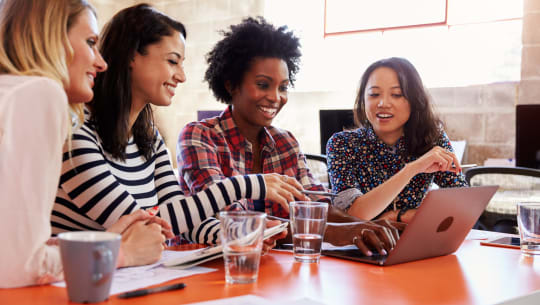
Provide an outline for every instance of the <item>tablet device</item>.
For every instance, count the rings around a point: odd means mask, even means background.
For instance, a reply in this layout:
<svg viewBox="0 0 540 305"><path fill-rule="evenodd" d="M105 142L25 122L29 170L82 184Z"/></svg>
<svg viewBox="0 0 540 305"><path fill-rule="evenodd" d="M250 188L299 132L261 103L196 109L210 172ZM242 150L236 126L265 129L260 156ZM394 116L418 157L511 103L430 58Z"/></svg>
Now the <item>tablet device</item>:
<svg viewBox="0 0 540 305"><path fill-rule="evenodd" d="M222 245L218 245L214 246L201 249L194 251L189 255L185 256L177 257L164 262L163 264L165 267L177 269L185 269L202 264L202 263L222 257L223 253L223 249ZM265 229L264 234L264 239L266 239L276 235L286 230L289 222L282 222L281 224L270 228Z"/></svg>

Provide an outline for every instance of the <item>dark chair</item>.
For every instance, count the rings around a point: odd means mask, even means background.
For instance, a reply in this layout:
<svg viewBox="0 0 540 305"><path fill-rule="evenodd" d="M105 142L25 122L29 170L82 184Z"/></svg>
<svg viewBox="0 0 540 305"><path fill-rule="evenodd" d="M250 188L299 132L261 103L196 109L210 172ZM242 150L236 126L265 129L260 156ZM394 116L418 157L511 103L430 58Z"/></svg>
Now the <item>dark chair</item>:
<svg viewBox="0 0 540 305"><path fill-rule="evenodd" d="M306 153L305 155L307 163L307 165L315 179L319 180L326 188L330 189L330 181L327 169L327 160L326 155L322 154L321 155L315 154L310 154Z"/></svg>
<svg viewBox="0 0 540 305"><path fill-rule="evenodd" d="M539 116L540 118L540 104L523 104L516 106L516 141L515 150L516 166L531 168L540 169L540 131L538 121Z"/></svg>
<svg viewBox="0 0 540 305"><path fill-rule="evenodd" d="M465 177L470 186L491 185L500 185L499 189L484 212L479 219L475 227L477 229L517 234L516 206L517 202L522 201L540 200L540 170L520 167L478 167L469 169L465 173Z"/></svg>
<svg viewBox="0 0 540 305"><path fill-rule="evenodd" d="M330 110L319 110L320 130L320 140L321 154L326 154L326 145L331 136L336 132L340 132L346 129L350 129L354 128L354 117L352 109L334 109Z"/></svg>

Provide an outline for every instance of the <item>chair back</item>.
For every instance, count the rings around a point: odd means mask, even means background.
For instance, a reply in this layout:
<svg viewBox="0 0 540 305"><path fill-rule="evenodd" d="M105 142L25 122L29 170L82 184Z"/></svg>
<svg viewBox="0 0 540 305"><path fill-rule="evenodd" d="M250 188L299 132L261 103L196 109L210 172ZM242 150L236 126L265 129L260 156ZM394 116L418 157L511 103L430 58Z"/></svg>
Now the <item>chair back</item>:
<svg viewBox="0 0 540 305"><path fill-rule="evenodd" d="M540 104L525 104L516 106L516 143L515 150L516 166L521 167L540 169L540 126L539 122L540 114Z"/></svg>
<svg viewBox="0 0 540 305"><path fill-rule="evenodd" d="M336 132L340 132L347 129L351 129L355 127L354 120L354 115L352 109L333 109L329 110L319 110L320 130L320 142L321 154L326 154L326 145L331 136Z"/></svg>

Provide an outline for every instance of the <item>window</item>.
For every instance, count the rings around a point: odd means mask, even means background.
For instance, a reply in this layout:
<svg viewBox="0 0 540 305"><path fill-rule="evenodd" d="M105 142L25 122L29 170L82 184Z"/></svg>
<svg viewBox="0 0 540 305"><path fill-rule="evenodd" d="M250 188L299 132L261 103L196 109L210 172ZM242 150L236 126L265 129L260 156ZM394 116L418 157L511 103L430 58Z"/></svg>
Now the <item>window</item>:
<svg viewBox="0 0 540 305"><path fill-rule="evenodd" d="M446 23L447 9L447 0L379 0L375 1L369 0L359 0L355 1L345 0L325 0L325 35L330 34L397 28L416 26L437 25L442 25Z"/></svg>
<svg viewBox="0 0 540 305"><path fill-rule="evenodd" d="M302 43L302 64L294 91L332 91L355 92L361 75L368 65L379 59L394 56L404 57L410 60L419 71L427 87L451 87L519 80L521 71L521 40L523 5L523 0L424 0L433 3L432 10L436 13L429 18L420 16L416 19L402 18L398 24L389 17L388 10L379 10L382 21L371 23L363 21L355 26L362 26L353 31L344 25L351 26L353 22L344 22L334 25L325 24L325 10L331 9L330 2L349 4L342 11L356 12L360 10L366 11L369 7L380 8L376 3L380 1L309 0L266 0L265 5L265 17L276 25L286 24L296 32ZM416 3L423 6L399 6L402 15L410 15L427 7L420 0L394 1L387 0L382 3ZM442 3L446 3L446 22L440 23ZM358 19L360 14L346 13L342 18L352 17ZM388 24L391 28L380 28ZM297 18L300 11L303 18ZM337 34L330 34L331 28ZM377 11L368 14L376 15ZM359 5L367 7L363 10Z"/></svg>

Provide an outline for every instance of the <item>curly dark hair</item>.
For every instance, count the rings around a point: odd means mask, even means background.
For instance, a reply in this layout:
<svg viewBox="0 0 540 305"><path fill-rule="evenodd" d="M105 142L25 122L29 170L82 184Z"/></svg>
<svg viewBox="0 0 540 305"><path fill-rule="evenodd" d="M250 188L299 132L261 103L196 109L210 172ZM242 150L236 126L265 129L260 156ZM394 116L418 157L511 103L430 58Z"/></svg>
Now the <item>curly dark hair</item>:
<svg viewBox="0 0 540 305"><path fill-rule="evenodd" d="M90 104L91 114L90 120L95 127L105 150L114 157L122 160L126 158L125 151L129 138L129 116L131 108L131 71L130 64L136 53L147 55L147 46L161 42L162 37L173 35L175 31L181 33L186 39L186 31L183 24L168 17L147 4L143 3L122 10L115 15L104 28L99 49L104 59L108 64L108 69L96 77L94 89L94 97ZM134 140L142 154L147 160L151 157L156 139L155 135L152 111L150 105L146 105L139 114L131 129Z"/></svg>
<svg viewBox="0 0 540 305"><path fill-rule="evenodd" d="M365 92L368 80L372 72L381 67L388 67L396 72L403 95L409 102L411 111L410 116L404 127L404 135L405 147L408 154L418 157L422 155L435 146L437 141L441 135L442 121L433 113L429 95L425 89L419 74L413 65L407 59L395 57L380 60L370 65L366 70L362 76L354 107L354 114L356 126L370 126L365 110Z"/></svg>
<svg viewBox="0 0 540 305"><path fill-rule="evenodd" d="M231 104L232 97L226 88L226 82L233 89L238 88L242 82L245 72L249 70L252 60L257 57L282 59L287 64L290 84L294 84L295 76L299 69L300 57L301 56L299 39L285 25L277 28L270 24L262 17L250 18L243 19L241 24L231 26L229 31L222 31L223 37L206 56L208 66L204 79L208 84L214 95L218 100L226 104Z"/></svg>

